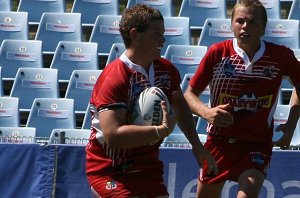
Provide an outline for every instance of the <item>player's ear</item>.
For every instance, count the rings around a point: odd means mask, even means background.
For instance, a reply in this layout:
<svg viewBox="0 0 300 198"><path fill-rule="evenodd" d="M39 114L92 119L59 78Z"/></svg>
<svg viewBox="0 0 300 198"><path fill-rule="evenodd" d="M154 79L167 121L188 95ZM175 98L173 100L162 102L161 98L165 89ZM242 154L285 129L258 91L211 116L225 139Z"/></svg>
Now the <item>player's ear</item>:
<svg viewBox="0 0 300 198"><path fill-rule="evenodd" d="M131 39L135 39L137 37L138 33L136 28L132 28L130 31L130 35Z"/></svg>

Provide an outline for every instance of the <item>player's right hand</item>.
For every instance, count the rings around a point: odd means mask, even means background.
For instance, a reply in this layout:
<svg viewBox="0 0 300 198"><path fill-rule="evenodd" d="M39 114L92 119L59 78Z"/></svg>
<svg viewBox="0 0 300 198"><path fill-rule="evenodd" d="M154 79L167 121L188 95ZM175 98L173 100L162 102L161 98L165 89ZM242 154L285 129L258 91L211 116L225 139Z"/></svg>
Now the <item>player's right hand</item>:
<svg viewBox="0 0 300 198"><path fill-rule="evenodd" d="M219 105L215 107L209 109L205 114L204 118L210 123L217 127L228 127L234 124L234 120L233 116L230 112L229 109L231 108L230 104L222 104L224 105Z"/></svg>

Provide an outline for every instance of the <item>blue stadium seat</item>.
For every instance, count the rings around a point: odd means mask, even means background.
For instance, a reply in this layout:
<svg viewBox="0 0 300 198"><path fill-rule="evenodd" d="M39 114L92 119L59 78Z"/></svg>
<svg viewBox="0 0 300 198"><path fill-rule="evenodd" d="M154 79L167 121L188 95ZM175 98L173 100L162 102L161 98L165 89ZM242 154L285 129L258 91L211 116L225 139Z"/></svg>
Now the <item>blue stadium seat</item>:
<svg viewBox="0 0 300 198"><path fill-rule="evenodd" d="M36 33L35 40L40 40L43 42L42 49L44 54L53 54L60 40L61 41L74 41L81 42L82 40L81 13L43 13L42 17Z"/></svg>
<svg viewBox="0 0 300 198"><path fill-rule="evenodd" d="M54 69L58 69L58 78L59 82L69 82L71 75L74 70L95 70L99 69L99 64L97 50L97 43L87 42L60 41L58 44L54 53L54 56L51 62L50 68Z"/></svg>
<svg viewBox="0 0 300 198"><path fill-rule="evenodd" d="M300 49L292 49L296 58L298 59L299 62L300 60Z"/></svg>
<svg viewBox="0 0 300 198"><path fill-rule="evenodd" d="M189 17L190 21L190 29L202 29L207 18L214 18L225 19L227 16L227 7L226 2L228 1L220 0L208 1L188 0L182 0L182 3L179 12L178 16L183 17Z"/></svg>
<svg viewBox="0 0 300 198"><path fill-rule="evenodd" d="M5 97L0 97L0 126L3 127L18 127L20 126L20 122L19 103L19 98L11 97L7 97L3 96Z"/></svg>
<svg viewBox="0 0 300 198"><path fill-rule="evenodd" d="M29 35L28 18L28 14L25 12L1 11L3 12L0 12L0 45L4 39L12 39L25 40L29 39Z"/></svg>
<svg viewBox="0 0 300 198"><path fill-rule="evenodd" d="M172 44L175 45L191 45L191 33L189 27L189 18L185 17L164 17L165 34L164 32L164 34L165 42L162 49L161 50L161 55L164 55L168 46Z"/></svg>
<svg viewBox="0 0 300 198"><path fill-rule="evenodd" d="M184 75L188 73L194 73L196 70L201 60L205 54L207 50L207 47L205 46L184 45L169 45L165 53L164 57L174 64L179 71L181 76L181 79L183 79Z"/></svg>
<svg viewBox="0 0 300 198"><path fill-rule="evenodd" d="M298 0L292 0L292 2L290 10L288 17L288 19L291 19L300 20L300 1Z"/></svg>
<svg viewBox="0 0 300 198"><path fill-rule="evenodd" d="M276 108L274 115L274 135L272 136L276 136L278 133L275 132L275 130L279 125L284 123L287 121L290 109L290 105L277 105ZM292 140L290 145L293 146L299 146L300 144L300 125L298 120L298 123L293 135Z"/></svg>
<svg viewBox="0 0 300 198"><path fill-rule="evenodd" d="M37 130L33 127L2 127L1 125L0 130L0 142L3 143L31 143L31 144L35 143L36 131Z"/></svg>
<svg viewBox="0 0 300 198"><path fill-rule="evenodd" d="M19 110L22 112L29 112L33 102L35 98L60 98L59 92L58 75L56 69L42 68L20 68L17 73L14 81L10 95L12 97L19 97Z"/></svg>
<svg viewBox="0 0 300 198"><path fill-rule="evenodd" d="M12 0L0 0L0 11L12 11Z"/></svg>
<svg viewBox="0 0 300 198"><path fill-rule="evenodd" d="M69 98L74 99L75 104L74 109L75 107L75 113L81 114L85 114L94 85L102 71L103 70L74 70L71 75L66 91L65 98Z"/></svg>
<svg viewBox="0 0 300 198"><path fill-rule="evenodd" d="M62 13L66 11L66 7L65 0L20 0L19 3L17 10L19 13L20 11L27 12L28 14L28 19L29 25L38 25L42 16L43 13L48 12L58 13Z"/></svg>
<svg viewBox="0 0 300 198"><path fill-rule="evenodd" d="M161 146L164 147L168 147L185 148L190 148L191 146L191 145L186 137L183 133L171 133L168 137L167 136Z"/></svg>
<svg viewBox="0 0 300 198"><path fill-rule="evenodd" d="M4 95L3 89L4 91L3 87L2 74L1 72L2 68L0 65L0 97Z"/></svg>
<svg viewBox="0 0 300 198"><path fill-rule="evenodd" d="M74 107L74 99L56 98L36 98L33 103L27 120L26 127L36 127L36 139L37 143L43 143L47 142L53 129L60 128L76 128L75 116Z"/></svg>
<svg viewBox="0 0 300 198"><path fill-rule="evenodd" d="M150 0L152 1L146 0L128 0L126 7L127 8L134 6L132 5L141 4L145 4L158 10L159 10L164 17L169 17L173 16L173 9L172 0L154 0L156 1Z"/></svg>
<svg viewBox="0 0 300 198"><path fill-rule="evenodd" d="M191 79L194 74L195 73L189 73L185 74L183 79L182 80L180 85L183 92L185 92L189 84L190 79ZM199 97L202 101L204 103L207 105L210 105L210 90L208 86L200 95Z"/></svg>
<svg viewBox="0 0 300 198"><path fill-rule="evenodd" d="M280 0L260 0L261 2L264 6L267 12L268 19L280 19L281 17L281 4Z"/></svg>
<svg viewBox="0 0 300 198"><path fill-rule="evenodd" d="M82 129L91 129L92 117L90 110L91 112L91 106L92 105L88 104L87 109L86 109L82 125Z"/></svg>
<svg viewBox="0 0 300 198"><path fill-rule="evenodd" d="M123 40L120 34L119 29L119 22L122 16L118 15L99 15L97 18L93 27L89 42L94 42L98 43L98 54L102 56L108 56L109 53L111 48L114 43L123 43Z"/></svg>
<svg viewBox="0 0 300 198"><path fill-rule="evenodd" d="M276 43L282 45L284 45L293 49L298 49L299 47L299 20L273 19L269 19L267 23L265 33L263 37L264 40Z"/></svg>
<svg viewBox="0 0 300 198"><path fill-rule="evenodd" d="M117 0L108 1L98 0L74 0L74 1L71 12L74 13L81 13L82 19L82 25L85 26L93 26L98 15L118 15L120 11L119 10L119 1Z"/></svg>
<svg viewBox="0 0 300 198"><path fill-rule="evenodd" d="M208 47L213 44L216 43L223 41L227 39L231 39L234 37L233 33L231 29L231 20L229 19L225 19L207 18L205 22L200 35L198 43L199 46L206 46Z"/></svg>
<svg viewBox="0 0 300 198"><path fill-rule="evenodd" d="M42 42L40 41L28 40L13 40L7 39L9 40L4 40L0 48L0 65L3 69L2 74L3 80L12 80L14 79L18 69L22 67L39 68L43 68L44 66L42 50Z"/></svg>
<svg viewBox="0 0 300 198"><path fill-rule="evenodd" d="M123 52L125 52L126 49L124 43L114 43L112 46L107 59L106 65L107 65L117 58L121 56Z"/></svg>
<svg viewBox="0 0 300 198"><path fill-rule="evenodd" d="M87 144L90 136L91 130L87 129L53 129L50 135L49 144L68 144L85 145ZM0 129L1 131L1 127Z"/></svg>

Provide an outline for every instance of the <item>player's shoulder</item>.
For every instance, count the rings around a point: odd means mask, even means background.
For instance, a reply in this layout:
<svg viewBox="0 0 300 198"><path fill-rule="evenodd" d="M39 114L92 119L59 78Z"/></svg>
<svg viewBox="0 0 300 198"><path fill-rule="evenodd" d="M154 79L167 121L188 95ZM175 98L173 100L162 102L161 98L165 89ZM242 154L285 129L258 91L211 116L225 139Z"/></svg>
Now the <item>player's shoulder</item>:
<svg viewBox="0 0 300 198"><path fill-rule="evenodd" d="M272 42L264 41L265 42L266 50L271 52L274 53L278 53L282 55L283 54L289 54L293 55L293 50L288 47L284 45L277 44Z"/></svg>

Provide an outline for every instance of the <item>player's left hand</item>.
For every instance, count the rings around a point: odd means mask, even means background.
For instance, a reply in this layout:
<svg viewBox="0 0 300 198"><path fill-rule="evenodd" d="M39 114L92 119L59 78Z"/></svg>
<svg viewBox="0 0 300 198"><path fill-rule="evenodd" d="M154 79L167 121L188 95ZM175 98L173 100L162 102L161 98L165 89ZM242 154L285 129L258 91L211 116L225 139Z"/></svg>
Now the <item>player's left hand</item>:
<svg viewBox="0 0 300 198"><path fill-rule="evenodd" d="M195 155L199 165L202 167L203 167L204 163L207 164L208 168L207 170L207 174L217 175L218 173L218 167L216 162L214 158L206 148L201 144L202 145L200 149L193 149L193 151ZM201 153L196 153L199 152Z"/></svg>
<svg viewBox="0 0 300 198"><path fill-rule="evenodd" d="M283 133L282 139L281 137L277 142L275 142L275 146L277 146L284 150L289 149L290 144L292 139L295 128L290 126L286 123L285 124L281 124L274 130L277 131L282 131Z"/></svg>

